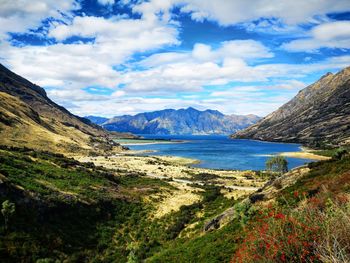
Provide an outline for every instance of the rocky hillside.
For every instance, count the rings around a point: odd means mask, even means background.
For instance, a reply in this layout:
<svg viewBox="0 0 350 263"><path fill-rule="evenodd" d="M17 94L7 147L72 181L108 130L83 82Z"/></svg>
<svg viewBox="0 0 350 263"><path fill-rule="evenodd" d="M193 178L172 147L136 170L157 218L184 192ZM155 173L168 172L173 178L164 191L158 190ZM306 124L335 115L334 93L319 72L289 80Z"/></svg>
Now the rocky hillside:
<svg viewBox="0 0 350 263"><path fill-rule="evenodd" d="M48 98L44 89L15 74L0 64L0 144L4 145L21 146L25 146L37 149L71 153L82 150L90 150L99 146L110 147L113 143L108 140L108 133L98 125L92 123L88 120L74 115Z"/></svg>
<svg viewBox="0 0 350 263"><path fill-rule="evenodd" d="M235 133L231 138L245 138L272 141L298 142L316 146L327 144L333 145L350 143L350 66L336 74L328 73L322 77L318 81L302 90L290 101L257 123L242 131Z"/></svg>
<svg viewBox="0 0 350 263"><path fill-rule="evenodd" d="M110 131L129 132L139 134L194 134L198 135L217 134L230 134L235 131L240 130L256 122L260 119L258 116L252 115L240 116L242 115L225 115L219 112L220 111L210 110L200 111L193 108L189 108L180 110L169 109L153 112L141 113L134 116L126 115L112 118L102 124L103 127ZM92 118L87 117L92 121L96 121L96 117Z"/></svg>

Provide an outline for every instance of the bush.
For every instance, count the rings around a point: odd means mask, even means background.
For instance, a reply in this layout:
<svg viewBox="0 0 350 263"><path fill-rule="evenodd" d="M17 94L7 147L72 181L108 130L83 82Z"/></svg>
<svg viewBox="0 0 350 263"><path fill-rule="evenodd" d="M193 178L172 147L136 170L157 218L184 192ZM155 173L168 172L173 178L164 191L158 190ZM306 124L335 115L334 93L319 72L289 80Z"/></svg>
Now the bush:
<svg viewBox="0 0 350 263"><path fill-rule="evenodd" d="M13 215L15 212L15 204L11 202L8 200L7 200L2 203L2 207L1 212L4 218L5 227L6 231L8 228L8 224L10 219Z"/></svg>
<svg viewBox="0 0 350 263"><path fill-rule="evenodd" d="M288 163L284 156L274 156L266 161L266 166L267 170L268 170L282 174L288 172Z"/></svg>
<svg viewBox="0 0 350 263"><path fill-rule="evenodd" d="M309 199L306 206L295 209L288 208L284 210L271 207L260 212L260 214L250 226L250 230L246 233L242 244L233 257L232 262L350 262L350 204L346 196L338 195L335 202L329 199L325 202L319 196ZM299 194L294 197L300 199Z"/></svg>

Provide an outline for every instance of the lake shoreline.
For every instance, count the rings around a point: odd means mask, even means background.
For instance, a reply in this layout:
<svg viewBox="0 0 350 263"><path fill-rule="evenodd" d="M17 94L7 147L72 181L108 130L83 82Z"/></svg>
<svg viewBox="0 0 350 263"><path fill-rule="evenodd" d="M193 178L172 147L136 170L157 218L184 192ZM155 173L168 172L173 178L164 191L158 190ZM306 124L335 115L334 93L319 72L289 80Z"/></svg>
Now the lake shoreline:
<svg viewBox="0 0 350 263"><path fill-rule="evenodd" d="M325 158L310 154L305 152L304 148L299 144L264 142L253 140L234 140L230 139L226 136L190 136L176 135L172 136L168 135L161 136L157 135L143 135L146 139L139 144L129 143L121 143L126 146L137 155L172 156L178 156L200 160L193 167L213 169L216 170L265 170L265 163L268 158L278 155L282 155L288 158L290 169L304 164L314 160L323 160Z"/></svg>
<svg viewBox="0 0 350 263"><path fill-rule="evenodd" d="M318 161L327 160L331 159L330 157L319 155L314 153L315 150L302 146L300 147L301 151L297 152L283 152L279 154L281 156L294 158L307 159Z"/></svg>

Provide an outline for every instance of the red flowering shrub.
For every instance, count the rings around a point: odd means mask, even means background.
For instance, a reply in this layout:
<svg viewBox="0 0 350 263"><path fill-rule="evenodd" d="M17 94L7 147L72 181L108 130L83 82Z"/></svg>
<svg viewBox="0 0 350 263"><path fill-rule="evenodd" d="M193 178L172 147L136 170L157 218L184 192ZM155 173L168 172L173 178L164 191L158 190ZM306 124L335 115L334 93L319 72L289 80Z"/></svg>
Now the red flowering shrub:
<svg viewBox="0 0 350 263"><path fill-rule="evenodd" d="M245 236L240 247L236 252L231 262L329 262L350 262L350 206L349 199L347 194L338 194L331 199L326 197L330 194L324 191L324 193L304 200L308 202L301 207L293 209L290 208L284 211L269 206L264 211L260 211L258 217L249 225L250 229L246 229ZM301 197L297 191L292 194L296 199Z"/></svg>
<svg viewBox="0 0 350 263"><path fill-rule="evenodd" d="M309 215L301 217L297 216L287 215L281 212L271 211L264 216L258 219L258 223L254 225L252 229L247 234L240 248L237 250L232 262L294 262L313 262L317 260L317 257L315 253L315 243L320 239L319 231L319 227L314 219Z"/></svg>

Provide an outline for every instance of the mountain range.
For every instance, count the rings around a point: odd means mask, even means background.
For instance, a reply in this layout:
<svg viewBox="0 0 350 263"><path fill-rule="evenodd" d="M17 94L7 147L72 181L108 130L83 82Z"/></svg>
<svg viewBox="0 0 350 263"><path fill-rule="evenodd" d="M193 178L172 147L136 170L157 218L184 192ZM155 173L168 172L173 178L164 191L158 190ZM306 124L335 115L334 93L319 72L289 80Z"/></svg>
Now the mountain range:
<svg viewBox="0 0 350 263"><path fill-rule="evenodd" d="M302 90L290 101L255 124L247 128L232 135L231 138L241 138L271 141L296 142L307 144L313 146L346 144L350 143L350 66L335 74L328 73L319 79L318 81Z"/></svg>
<svg viewBox="0 0 350 263"><path fill-rule="evenodd" d="M104 129L88 120L74 115L64 108L58 105L48 98L44 89L19 76L0 64L0 144L4 145L19 146L26 146L35 149L70 153L80 151L89 151L100 146L105 150L115 143L108 139L109 135Z"/></svg>
<svg viewBox="0 0 350 263"><path fill-rule="evenodd" d="M152 112L140 113L133 116L129 115L117 116L107 120L101 117L91 116L87 116L86 118L110 131L127 132L138 134L156 134L160 135L173 134L181 135L188 134L202 135L223 134L229 134L247 127L258 121L260 117L253 115L225 115L216 110L210 110L200 111L190 107L189 108L176 110L174 109L168 109Z"/></svg>

